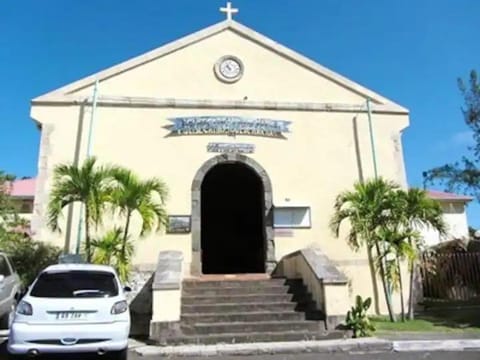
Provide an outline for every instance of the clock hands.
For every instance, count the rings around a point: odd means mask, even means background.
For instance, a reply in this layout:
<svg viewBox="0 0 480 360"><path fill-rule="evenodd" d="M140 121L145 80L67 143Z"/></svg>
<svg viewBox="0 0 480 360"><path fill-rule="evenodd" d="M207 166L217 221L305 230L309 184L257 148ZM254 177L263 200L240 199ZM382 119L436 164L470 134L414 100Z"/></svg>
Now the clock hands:
<svg viewBox="0 0 480 360"><path fill-rule="evenodd" d="M238 81L241 77L243 69L242 68L243 65L235 59L226 57L219 60L215 66L215 70L218 77L219 76L221 80L232 83Z"/></svg>

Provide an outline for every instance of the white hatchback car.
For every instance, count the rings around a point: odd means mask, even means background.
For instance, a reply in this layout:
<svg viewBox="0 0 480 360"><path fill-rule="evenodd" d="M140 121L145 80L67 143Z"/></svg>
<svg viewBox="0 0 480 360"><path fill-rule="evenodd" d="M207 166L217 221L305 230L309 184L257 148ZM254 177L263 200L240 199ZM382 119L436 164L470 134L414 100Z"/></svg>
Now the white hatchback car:
<svg viewBox="0 0 480 360"><path fill-rule="evenodd" d="M85 264L60 264L50 266L41 272L18 304L9 335L7 350L13 359L16 355L28 355L33 356L52 353L94 352L100 355L108 353L119 359L126 359L130 322L129 308L122 288L115 270L108 266Z"/></svg>

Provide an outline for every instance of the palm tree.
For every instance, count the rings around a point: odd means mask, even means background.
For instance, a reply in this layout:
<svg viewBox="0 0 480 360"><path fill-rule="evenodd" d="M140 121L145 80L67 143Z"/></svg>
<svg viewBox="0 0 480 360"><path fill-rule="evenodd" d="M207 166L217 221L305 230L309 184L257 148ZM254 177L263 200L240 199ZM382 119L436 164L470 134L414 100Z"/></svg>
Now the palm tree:
<svg viewBox="0 0 480 360"><path fill-rule="evenodd" d="M363 182L355 182L353 191L347 191L343 192L337 196L334 206L334 214L330 223L331 228L337 238L339 236L341 223L348 219L350 225L350 229L347 239L350 246L356 251L366 244L372 278L372 282L376 304L376 312L379 313L378 302L378 290L376 280L376 266L373 254L374 248L378 258L382 256L382 251L380 248L380 240L377 235L377 230L387 222L392 192L398 189L398 184L379 178ZM378 266L390 319L391 321L395 320L390 297L386 282L386 271L382 261L378 261Z"/></svg>
<svg viewBox="0 0 480 360"><path fill-rule="evenodd" d="M111 181L112 167L96 166L96 157L91 157L86 159L81 166L62 164L56 166L54 170L54 179L48 206L48 226L54 231L59 231L59 221L62 215L62 210L68 205L78 202L83 203L85 208L85 218L84 222L85 230L85 247L87 262L91 262L91 250L90 241L91 237L90 226L93 225L98 226L101 222L106 203L108 202L108 194L111 190Z"/></svg>
<svg viewBox="0 0 480 360"><path fill-rule="evenodd" d="M400 223L393 217L390 224L384 225L378 231L379 240L385 244L385 250L380 259L384 260L386 268L386 275L394 290L398 290L400 294L401 314L402 321L405 321L405 308L403 292L403 282L401 268L401 262L406 259L410 259L415 256L415 249L410 244L408 240L419 235L417 232L410 233L408 229L400 228ZM388 259L389 255L393 255L395 259Z"/></svg>
<svg viewBox="0 0 480 360"><path fill-rule="evenodd" d="M123 235L124 231L121 227L116 227L109 231L102 237L91 241L91 245L93 249L93 262L97 264L101 264L113 266L116 270L122 282L128 281L128 276L130 271L131 261L134 251L134 245L127 239L126 243L124 246ZM124 248L124 255L121 257L122 248Z"/></svg>
<svg viewBox="0 0 480 360"><path fill-rule="evenodd" d="M123 229L119 227L115 227L100 238L91 240L91 246L93 249L93 262L97 264L108 265L112 265L112 261L114 261L120 254L121 249L122 245L123 236Z"/></svg>
<svg viewBox="0 0 480 360"><path fill-rule="evenodd" d="M436 230L443 236L446 232L447 227L443 218L443 211L439 202L430 198L424 189L412 188L407 191L400 191L399 194L402 199L399 203L400 207L396 207L395 211L398 212L402 222L402 225L410 236L407 237L410 248L414 250L413 256L408 257L409 263L408 265L410 278L409 297L409 304L408 315L409 319L413 319L414 297L413 298L414 288L414 276L415 266L420 250L424 247L423 238L419 235L418 231L428 228Z"/></svg>
<svg viewBox="0 0 480 360"><path fill-rule="evenodd" d="M120 209L120 213L125 216L126 221L124 231L120 257L125 257L127 241L129 234L131 218L134 213L138 213L142 221L142 226L140 236L144 236L148 232L161 229L161 227L167 224L168 220L165 204L168 194L167 186L162 180L155 178L147 180L142 180L131 171L123 168L114 170L113 176L117 183L117 185L112 194L112 200L114 205Z"/></svg>

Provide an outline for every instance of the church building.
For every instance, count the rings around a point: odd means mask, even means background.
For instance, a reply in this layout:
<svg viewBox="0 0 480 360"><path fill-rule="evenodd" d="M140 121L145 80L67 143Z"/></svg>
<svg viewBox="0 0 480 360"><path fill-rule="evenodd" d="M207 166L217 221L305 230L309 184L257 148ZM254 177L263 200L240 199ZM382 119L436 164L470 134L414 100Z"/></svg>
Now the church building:
<svg viewBox="0 0 480 360"><path fill-rule="evenodd" d="M117 164L133 170L143 178L160 177L169 187L167 206L170 222L166 230L135 240L134 267L143 271L159 271L159 255L165 254L165 262L180 261L179 282L211 276L225 281L241 274L269 276L281 263L304 251L325 261L345 278L341 290L323 290L323 306L329 303L328 315L344 316L356 295L372 296L372 283L366 252L353 252L346 243L344 228L340 238L335 238L329 227L335 198L341 192L352 188L354 182L381 176L406 187L406 176L402 149L402 133L409 124L409 113L407 109L261 34L233 20L233 9L228 5L226 20L31 100L31 115L41 130L41 138L32 229L36 238L55 243L71 252L75 251L80 205L65 211L60 233L50 231L46 225L48 200L55 166L62 163L81 164L89 154L96 156L100 164ZM181 289L159 287L159 297L153 299L153 319L160 323L178 321ZM299 261L285 265L284 272L309 282ZM155 310L157 302L171 304L170 310ZM134 219L132 235L140 229L140 219ZM316 261L304 256L309 267ZM319 284L329 284L325 279L317 279Z"/></svg>

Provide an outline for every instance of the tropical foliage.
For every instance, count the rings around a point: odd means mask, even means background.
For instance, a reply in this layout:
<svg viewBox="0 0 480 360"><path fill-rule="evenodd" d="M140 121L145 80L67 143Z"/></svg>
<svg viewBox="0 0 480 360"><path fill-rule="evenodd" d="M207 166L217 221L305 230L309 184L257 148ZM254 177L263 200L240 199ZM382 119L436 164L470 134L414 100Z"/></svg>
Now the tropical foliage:
<svg viewBox="0 0 480 360"><path fill-rule="evenodd" d="M370 298L363 300L361 296L357 295L356 298L355 305L351 307L351 310L347 312L346 319L346 325L348 329L352 330L353 334L353 338L364 337L370 336L375 330L375 326L371 323L367 313L372 303L372 299Z"/></svg>
<svg viewBox="0 0 480 360"><path fill-rule="evenodd" d="M0 249L8 255L12 263L19 275L24 285L27 286L35 279L39 272L48 266L57 263L61 252L60 248L42 241L35 241L26 235L17 233L11 233L6 237L1 236L0 245Z"/></svg>
<svg viewBox="0 0 480 360"><path fill-rule="evenodd" d="M50 200L48 206L48 225L53 230L59 230L59 220L65 207L74 203L81 203L84 207L84 218L85 240L85 251L87 263L91 261L92 253L90 242L91 238L91 226L97 226L101 223L105 208L108 201L109 194L112 190L111 177L112 168L97 166L95 157L86 159L82 166L60 164L54 168L54 182L50 196Z"/></svg>
<svg viewBox="0 0 480 360"><path fill-rule="evenodd" d="M122 280L126 281L129 276L134 249L132 238L142 237L150 232L160 230L168 221L165 204L168 194L167 186L162 180L155 178L143 180L130 170L119 166L99 166L96 162L96 158L89 158L80 166L61 164L54 169L54 182L48 209L49 226L53 230L59 230L59 223L64 207L74 203L82 203L84 210L83 226L85 230L85 244L84 249L87 262L93 262L112 265L117 269ZM112 220L117 220L118 216L125 221L124 227L116 227L108 230L104 235L92 240L92 226L96 234L108 213ZM141 222L141 228L138 234L131 234L131 224L133 216L137 216Z"/></svg>
<svg viewBox="0 0 480 360"><path fill-rule="evenodd" d="M119 275L120 279L124 282L127 281L131 268L131 260L134 253L134 246L132 242L127 239L125 241L123 236L124 232L122 228L116 227L109 231L101 238L92 240L91 245L94 250L93 257L93 262L97 264L109 265L114 267Z"/></svg>
<svg viewBox="0 0 480 360"><path fill-rule="evenodd" d="M374 287L376 282L375 274L379 274L382 283L390 320L395 322L395 318L392 307L391 290L399 292L402 314L402 320L405 320L405 311L403 283L401 268L402 262L406 261L410 275L409 302L409 317L413 318L413 277L416 260L424 246L420 230L428 228L435 229L441 233L445 233L445 226L442 215L442 210L439 203L429 198L424 190L416 189L403 190L398 185L380 178L361 183L356 183L353 190L344 192L338 195L335 204L335 211L331 221L331 227L337 238L340 233L340 225L347 220L351 226L346 240L355 251L366 245L373 272L372 280Z"/></svg>
<svg viewBox="0 0 480 360"><path fill-rule="evenodd" d="M468 193L474 195L480 202L480 170L479 166L480 156L480 84L477 71L471 70L468 82L458 78L458 85L461 93L464 99L464 106L462 110L464 122L471 132L474 144L469 149L472 155L462 157L459 161L436 167L423 173L425 184L437 183L441 185L448 191Z"/></svg>
<svg viewBox="0 0 480 360"><path fill-rule="evenodd" d="M442 236L446 231L446 225L443 219L443 212L440 204L436 201L428 197L427 193L420 189L412 188L406 191L400 191L396 193L396 200L394 204L394 225L398 233L402 235L404 241L396 246L401 246L397 249L395 246L394 249L397 259L407 260L410 279L409 284L409 305L408 310L409 318L413 320L414 296L414 277L415 265L417 264L419 255L425 251L425 245L423 239L420 233L421 230L430 228L437 230ZM404 316L404 308L402 304L402 316ZM403 290L399 293L403 294Z"/></svg>
<svg viewBox="0 0 480 360"><path fill-rule="evenodd" d="M158 230L167 224L168 218L165 208L165 201L168 195L167 187L165 183L159 179L155 178L146 180L142 180L134 173L128 169L118 168L113 173L116 185L111 195L112 201L114 205L126 219L123 236L120 256L124 258L127 241L129 234L131 218L136 213L141 217L142 224L140 236L144 236L145 234L154 230Z"/></svg>
<svg viewBox="0 0 480 360"><path fill-rule="evenodd" d="M378 292L375 272L379 271L388 310L392 322L394 320L394 316L386 280L385 269L383 261L375 261L374 254L380 257L383 253L377 231L388 222L388 213L391 208L390 200L392 192L398 189L398 186L391 182L381 179L375 179L364 183L360 182L355 183L353 190L343 192L337 196L334 206L334 213L330 224L335 236L339 237L341 224L348 220L350 227L347 237L347 241L354 250L358 251L364 246L366 246L372 274L372 284L374 291L376 306L376 312L379 312L378 305Z"/></svg>
<svg viewBox="0 0 480 360"><path fill-rule="evenodd" d="M5 252L9 257L20 276L24 285L27 286L31 283L42 269L58 261L58 257L60 254L60 248L41 241L35 241L31 239L26 230L30 227L29 222L19 217L16 207L10 196L8 191L10 182L14 180L14 176L6 174L0 170L0 251Z"/></svg>

